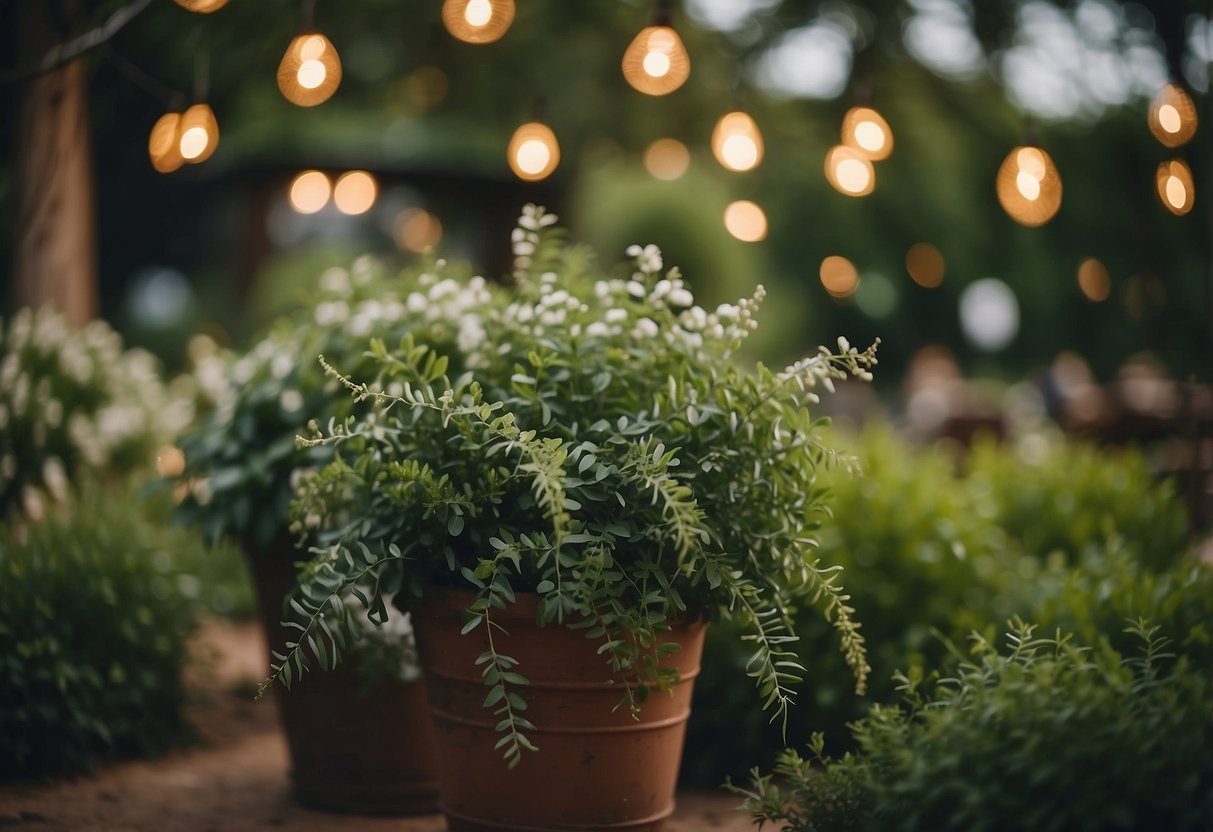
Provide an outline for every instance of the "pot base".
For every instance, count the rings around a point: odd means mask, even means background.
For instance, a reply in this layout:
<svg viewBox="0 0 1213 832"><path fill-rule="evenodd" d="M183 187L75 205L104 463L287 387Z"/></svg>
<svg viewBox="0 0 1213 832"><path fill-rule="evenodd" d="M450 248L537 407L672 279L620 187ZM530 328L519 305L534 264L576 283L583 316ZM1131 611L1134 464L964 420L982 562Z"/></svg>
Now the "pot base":
<svg viewBox="0 0 1213 832"><path fill-rule="evenodd" d="M540 826L490 823L461 815L442 805L441 810L446 817L449 832L610 832L614 830L625 830L629 832L665 832L667 819L673 812L673 806L655 816L604 825Z"/></svg>

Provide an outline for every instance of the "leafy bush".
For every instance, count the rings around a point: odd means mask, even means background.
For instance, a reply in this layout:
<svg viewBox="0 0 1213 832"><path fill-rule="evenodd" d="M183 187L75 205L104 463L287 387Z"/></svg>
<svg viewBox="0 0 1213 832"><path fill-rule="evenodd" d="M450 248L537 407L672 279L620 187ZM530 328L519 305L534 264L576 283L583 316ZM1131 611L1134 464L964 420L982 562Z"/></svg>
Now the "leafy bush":
<svg viewBox="0 0 1213 832"><path fill-rule="evenodd" d="M1037 638L1033 626L1013 622L1005 653L977 637L970 661L961 662L952 675L924 685L920 676L900 677L906 707L877 706L852 728L858 750L835 760L825 756L821 735L812 738L810 759L788 750L779 760L774 777L754 771L749 789L736 789L757 819L791 832L845 830L966 831L1030 829L1036 832L1099 830L1205 830L1213 828L1213 686L1208 671L1168 652L1168 640L1141 621L1128 628L1138 641L1139 653L1127 659L1104 642L1092 649L1076 647L1070 637Z"/></svg>
<svg viewBox="0 0 1213 832"><path fill-rule="evenodd" d="M181 564L205 560L198 540L164 522L168 507L157 505L150 519L148 508L125 493L113 497L86 489L72 514L29 525L13 520L0 527L0 645L0 749L0 778L77 772L114 758L158 753L189 736L182 712L181 669L186 657L185 642L194 625L198 605L214 599L196 576L182 570Z"/></svg>
<svg viewBox="0 0 1213 832"><path fill-rule="evenodd" d="M61 314L50 309L20 310L0 334L0 519L17 510L36 518L44 513L48 495L53 503L65 500L71 483L86 475L119 476L150 465L157 446L169 440L194 416L189 391L171 391L161 382L157 360L143 349L123 350L120 336L99 319L76 331Z"/></svg>
<svg viewBox="0 0 1213 832"><path fill-rule="evenodd" d="M1208 656L1213 593L1193 590L1208 579L1184 557L1188 550L1183 507L1170 484L1156 482L1136 452L1101 452L1082 446L1052 446L1041 458L1025 458L1013 446L980 446L961 472L949 457L910 446L885 427L875 426L848 442L864 464L865 476L853 477L840 470L824 479L832 491L833 519L818 534L824 560L844 565L847 585L857 587L855 606L863 623L872 673L868 697L853 697L847 668L833 656L830 632L812 615L797 615L798 653L808 672L801 706L791 714L786 741L801 745L813 731L823 731L834 751L848 747L847 723L864 715L873 703L895 698L894 671L936 665L946 657L946 639L961 642L974 629L992 638L994 623L1017 615L1091 639L1098 633L1116 633L1124 619L1148 616L1177 634L1186 649ZM684 779L707 786L754 763L768 764L786 743L781 733L739 706L724 680L742 657L732 649L733 636L723 624L709 631L707 653L689 729ZM726 758L715 751L721 729L735 738Z"/></svg>

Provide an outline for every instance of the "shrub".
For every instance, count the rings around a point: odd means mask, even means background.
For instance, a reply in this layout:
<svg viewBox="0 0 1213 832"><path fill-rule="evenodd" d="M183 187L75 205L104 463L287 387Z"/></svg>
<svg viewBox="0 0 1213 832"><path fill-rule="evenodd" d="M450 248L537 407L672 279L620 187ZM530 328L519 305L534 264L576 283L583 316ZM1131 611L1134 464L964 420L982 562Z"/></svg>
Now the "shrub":
<svg viewBox="0 0 1213 832"><path fill-rule="evenodd" d="M1139 621L1128 629L1138 641L1138 654L1127 659L1103 642L1092 649L1076 647L1070 637L1037 638L1034 627L1014 621L1003 653L982 637L976 638L971 661L961 662L950 676L925 685L919 676L901 678L905 707L877 706L852 728L858 750L837 760L825 756L820 734L812 740L810 760L788 750L780 759L774 777L753 772L750 789L736 789L759 821L776 823L789 832L836 830L966 830L1032 829L1036 832L1099 830L1206 830L1213 827L1213 687L1207 670L1171 654L1157 627Z"/></svg>
<svg viewBox="0 0 1213 832"><path fill-rule="evenodd" d="M73 773L119 757L159 753L190 735L183 714L181 671L186 655L185 642L194 625L198 600L208 596L196 577L180 570L181 559L201 561L198 541L176 528L150 520L147 508L128 493L105 497L97 490L85 490L78 498L77 510L63 518L53 516L40 523L24 525L14 520L0 526L0 644L0 721L0 777Z"/></svg>

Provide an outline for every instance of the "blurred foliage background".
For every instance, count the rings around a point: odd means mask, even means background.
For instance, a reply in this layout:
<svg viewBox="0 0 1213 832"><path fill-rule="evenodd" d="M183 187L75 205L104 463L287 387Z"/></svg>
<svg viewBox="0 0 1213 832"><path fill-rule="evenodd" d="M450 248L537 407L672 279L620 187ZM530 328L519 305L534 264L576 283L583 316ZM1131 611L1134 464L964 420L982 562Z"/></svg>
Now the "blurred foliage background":
<svg viewBox="0 0 1213 832"><path fill-rule="evenodd" d="M690 0L673 4L673 21L693 57L691 80L670 96L649 99L628 87L619 70L621 54L654 10L652 0L520 0L514 24L499 42L481 47L456 41L442 27L438 0L318 0L314 20L342 55L345 79L333 99L316 108L295 108L275 88L275 66L304 18L299 0L235 0L211 15L194 15L169 0L157 0L87 59L93 146L96 170L102 314L173 367L182 365L187 337L200 327L240 344L266 316L263 304L362 250L413 256L397 244L402 211L425 209L442 223L438 250L498 276L509 266L504 232L524 201L545 202L606 258L634 242L660 244L708 303L736 298L763 281L781 301L765 311L760 352L780 361L843 332L856 343L883 337L881 384L892 385L919 347L942 343L969 373L1014 376L1045 364L1062 349L1080 353L1105 380L1132 354L1149 349L1180 379L1209 367L1206 284L1209 238L1203 196L1188 216L1171 216L1154 193L1154 168L1175 154L1153 141L1144 122L1149 99L1169 77L1189 88L1207 115L1211 10L1197 0L1017 0ZM1043 229L1019 227L998 208L993 175L1009 150L1033 136L1055 158L1065 187L1061 212ZM895 134L896 150L878 166L875 193L858 199L838 194L824 180L823 163L846 109L862 102L880 109ZM220 122L220 149L207 163L162 176L147 163L147 133L175 96L207 99ZM376 206L358 218L328 208L310 217L290 211L285 193L291 177L306 168L371 171L381 185ZM1007 283L1018 307L1015 335L997 349L979 349L961 326L958 306L964 289L989 276ZM752 113L764 135L767 156L755 172L730 173L715 163L707 147L714 120L737 105ZM562 142L562 164L550 180L519 183L506 166L505 147L512 130L539 112ZM760 203L770 222L766 241L743 244L724 231L724 205L739 197ZM0 258L11 259L15 210L13 135L0 136ZM652 141L668 135L688 145L690 170L674 182L646 174L641 155ZM947 264L941 285L925 289L907 275L905 253L918 242L937 246ZM836 300L817 277L822 259L835 254L850 259L861 276L855 295ZM1094 302L1076 282L1078 265L1093 256L1107 266L1108 299ZM1204 127L1183 154L1204 188L1210 131ZM0 41L17 42L17 0L0 1ZM95 25L127 2L82 3L79 26ZM1 86L0 124L14 120L17 84Z"/></svg>

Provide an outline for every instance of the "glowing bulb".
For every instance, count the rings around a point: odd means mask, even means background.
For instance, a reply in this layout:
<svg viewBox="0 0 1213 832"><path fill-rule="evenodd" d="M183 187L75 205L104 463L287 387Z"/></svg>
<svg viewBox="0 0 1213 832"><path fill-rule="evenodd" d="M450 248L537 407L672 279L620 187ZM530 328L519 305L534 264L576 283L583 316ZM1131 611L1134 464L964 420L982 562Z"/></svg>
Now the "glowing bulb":
<svg viewBox="0 0 1213 832"><path fill-rule="evenodd" d="M893 150L893 135L886 120L875 110L865 107L856 107L848 111L843 120L841 134L842 144L854 148L871 160L877 161L887 158Z"/></svg>
<svg viewBox="0 0 1213 832"><path fill-rule="evenodd" d="M279 66L277 77L279 89L284 97L293 104L305 107L315 106L327 100L335 93L342 79L342 66L336 50L324 34L310 33L294 38L284 54Z"/></svg>
<svg viewBox="0 0 1213 832"><path fill-rule="evenodd" d="M200 103L192 106L183 113L178 124L176 141L180 155L187 162L196 164L206 161L216 150L219 138L218 126L214 114L209 105Z"/></svg>
<svg viewBox="0 0 1213 832"><path fill-rule="evenodd" d="M938 248L929 243L917 243L908 250L906 256L906 270L915 282L925 288L935 288L941 285L945 275L946 267L946 261Z"/></svg>
<svg viewBox="0 0 1213 832"><path fill-rule="evenodd" d="M622 61L622 70L627 83L640 92L655 96L668 94L679 88L690 75L690 58L680 38L672 28L666 25L658 25L645 28L635 37L625 52Z"/></svg>
<svg viewBox="0 0 1213 832"><path fill-rule="evenodd" d="M175 0L179 5L192 12L200 14L209 14L225 6L229 0Z"/></svg>
<svg viewBox="0 0 1213 832"><path fill-rule="evenodd" d="M1055 216L1060 207L1062 199L1062 183L1054 162L1043 149L1033 146L1021 146L1013 149L1002 162L996 177L996 193L1000 204L1010 217L1024 226L1035 227L1045 224Z"/></svg>
<svg viewBox="0 0 1213 832"><path fill-rule="evenodd" d="M162 173L168 173L179 169L185 162L180 152L178 138L181 113L165 113L154 125L149 135L148 148L150 160L155 170Z"/></svg>
<svg viewBox="0 0 1213 832"><path fill-rule="evenodd" d="M1082 261L1078 269L1077 278L1080 289L1085 296L1093 302L1102 302L1110 296L1110 278L1108 270L1102 262L1092 257Z"/></svg>
<svg viewBox="0 0 1213 832"><path fill-rule="evenodd" d="M1017 174L1016 181L1016 186L1022 196L1029 201L1033 201L1039 198L1041 189L1040 180L1023 169Z"/></svg>
<svg viewBox="0 0 1213 832"><path fill-rule="evenodd" d="M823 259L819 269L819 275L822 285L832 297L841 299L851 296L859 286L859 277L857 269L851 261L844 257L836 255L831 255Z"/></svg>
<svg viewBox="0 0 1213 832"><path fill-rule="evenodd" d="M154 461L157 472L161 477L170 478L179 477L185 470L185 458L181 449L175 446L168 445L162 447L156 452Z"/></svg>
<svg viewBox="0 0 1213 832"><path fill-rule="evenodd" d="M333 199L338 210L345 214L353 216L365 213L373 206L377 196L377 186L373 177L367 171L350 171L340 177L333 188Z"/></svg>
<svg viewBox="0 0 1213 832"><path fill-rule="evenodd" d="M767 218L761 207L752 201L744 200L739 200L729 204L724 213L724 223L727 231L737 239L746 242L757 242L766 238L768 227Z"/></svg>
<svg viewBox="0 0 1213 832"><path fill-rule="evenodd" d="M730 170L741 172L751 170L760 163L763 155L763 143L761 134L754 120L746 113L739 111L733 111L721 117L714 128L711 141L713 152L720 164Z"/></svg>
<svg viewBox="0 0 1213 832"><path fill-rule="evenodd" d="M294 210L303 214L314 214L321 210L328 203L332 189L329 177L321 171L315 170L301 172L293 179L289 188L289 201Z"/></svg>
<svg viewBox="0 0 1213 832"><path fill-rule="evenodd" d="M1165 207L1174 214L1181 216L1191 211L1194 203L1195 185L1190 168L1182 159L1177 159L1161 164L1157 170L1156 179L1159 196Z"/></svg>
<svg viewBox="0 0 1213 832"><path fill-rule="evenodd" d="M653 142L646 151L644 157L644 165L649 174L659 179L670 181L680 178L688 169L690 161L690 155L686 145L676 139L664 138Z"/></svg>
<svg viewBox="0 0 1213 832"><path fill-rule="evenodd" d="M1160 143L1169 148L1179 147L1191 140L1197 131L1198 121L1196 107L1191 97L1183 88L1173 84L1166 84L1152 103L1147 120L1151 132Z"/></svg>
<svg viewBox="0 0 1213 832"><path fill-rule="evenodd" d="M553 132L544 123L532 122L520 126L512 136L507 152L508 160L515 174L523 180L534 181L543 179L550 175L559 164L559 145Z"/></svg>
<svg viewBox="0 0 1213 832"><path fill-rule="evenodd" d="M408 208L398 214L393 225L394 237L398 246L403 250L420 253L437 246L442 237L443 229L440 220L428 211L418 208Z"/></svg>
<svg viewBox="0 0 1213 832"><path fill-rule="evenodd" d="M837 145L829 151L826 158L825 169L827 179L834 188L845 195L859 197L871 193L875 186L875 171L868 157L854 148L843 145Z"/></svg>
<svg viewBox="0 0 1213 832"><path fill-rule="evenodd" d="M488 0L470 0L464 10L464 18L469 25L475 27L482 27L488 24L492 17L493 10L492 5Z"/></svg>
<svg viewBox="0 0 1213 832"><path fill-rule="evenodd" d="M442 9L443 24L450 34L461 41L476 44L485 44L497 41L504 35L511 25L515 15L515 0L445 0Z"/></svg>

